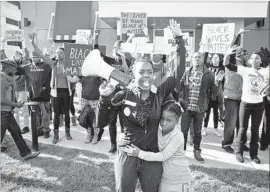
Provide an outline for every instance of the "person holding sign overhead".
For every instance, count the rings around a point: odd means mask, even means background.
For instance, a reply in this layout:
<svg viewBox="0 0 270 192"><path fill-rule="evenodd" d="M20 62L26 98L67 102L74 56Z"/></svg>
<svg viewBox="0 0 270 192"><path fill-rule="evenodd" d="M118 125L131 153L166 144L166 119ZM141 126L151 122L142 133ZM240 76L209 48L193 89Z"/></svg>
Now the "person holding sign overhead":
<svg viewBox="0 0 270 192"><path fill-rule="evenodd" d="M138 178L144 192L156 192L158 190L162 175L162 162L152 162L143 160L136 157L131 157L122 151L122 147L132 144L136 145L142 150L150 152L159 152L158 145L158 128L161 115L161 109L164 101L178 85L180 78L179 74L181 69L181 65L185 65L185 63L178 64L175 76L170 77L158 87L153 86L153 67L151 63L147 61L135 62L133 69L134 81L128 87L130 88L119 91L109 84L105 84L100 87L100 99L97 122L99 128L103 128L109 124L118 114L123 118L124 136L119 146L115 163L115 171L116 191L121 192L134 192ZM180 29L175 24L171 24L171 27L174 32L176 39L179 34Z"/></svg>
<svg viewBox="0 0 270 192"><path fill-rule="evenodd" d="M56 51L56 61L54 61L48 57L44 55L43 54L42 52L34 42L35 37L35 33L33 34L29 34L30 41L37 55L46 63L52 68L51 89L51 95L53 98L54 120L54 138L52 142L54 144L56 144L59 140L59 124L61 108L63 107L64 108L65 120L65 133L67 140L71 140L72 138L70 134L70 117L69 112L71 91L70 87L70 83L74 83L79 81L79 78L76 76L72 76L74 77L69 76L64 73L65 60L64 53L64 49L59 47Z"/></svg>

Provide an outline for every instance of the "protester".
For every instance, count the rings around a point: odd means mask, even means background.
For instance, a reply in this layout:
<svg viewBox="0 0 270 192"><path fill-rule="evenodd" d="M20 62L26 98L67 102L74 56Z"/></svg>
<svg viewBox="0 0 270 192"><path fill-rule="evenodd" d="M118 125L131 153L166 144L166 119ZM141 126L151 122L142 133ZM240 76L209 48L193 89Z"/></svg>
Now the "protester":
<svg viewBox="0 0 270 192"><path fill-rule="evenodd" d="M213 74L203 65L202 54L198 52L195 52L192 58L192 66L189 70L185 72L181 80L180 85L180 97L184 99L187 104L187 111L183 114L181 122L181 128L184 135L185 142L184 143L184 148L186 151L186 146L189 129L192 121L194 133L193 137L194 151L194 158L200 162L205 162L201 155L201 151L200 146L202 136L201 135L202 124L204 116L204 113L208 106L208 101L211 96L214 101L217 95L217 90Z"/></svg>
<svg viewBox="0 0 270 192"><path fill-rule="evenodd" d="M236 133L238 136L239 128L239 112L242 94L243 79L242 76L235 72L227 69L225 69L224 95L225 116L224 123L224 131L223 136L222 147L226 152L230 153L234 153L234 148L233 150L232 146L234 139L234 134L236 129ZM237 33L231 44L231 47L235 45L240 44L240 37L245 31L242 30ZM244 61L243 59L242 61L239 53L243 52L241 47L240 50L236 52L236 56L238 56L235 61L237 66L242 66L244 62ZM244 144L247 142L247 135L245 135L243 140ZM249 149L245 144L243 150L245 151L249 151Z"/></svg>
<svg viewBox="0 0 270 192"><path fill-rule="evenodd" d="M143 160L148 161L163 161L163 172L161 181L159 187L159 192L170 192L174 191L181 192L189 191L190 184L191 180L191 172L188 166L188 162L185 156L184 147L184 140L183 135L181 131L178 126L179 120L181 116L182 112L181 106L173 100L168 100L163 103L162 110L162 116L160 122L160 127L158 130L158 145L160 152L157 153L144 151L134 145L128 146L123 149L129 155L134 157L138 157Z"/></svg>
<svg viewBox="0 0 270 192"><path fill-rule="evenodd" d="M51 89L50 86L51 76L52 70L49 65L41 61L41 59L36 52L37 51L33 51L32 54L32 59L33 63L25 64L27 65L19 66L17 69L20 74L25 75L29 86L29 100L38 102L38 106L36 114L36 120L38 132L38 135L44 135L44 138L49 138L49 134L51 130L49 126L50 124L50 93Z"/></svg>
<svg viewBox="0 0 270 192"><path fill-rule="evenodd" d="M161 108L163 101L174 89L180 81L179 75L181 66L177 66L177 71L176 78L170 77L157 88L153 84L153 68L151 63L145 61L135 63L133 69L134 81L129 90L123 90L114 94L114 87L110 84L101 86L100 91L101 96L97 121L98 127L102 128L109 124L115 117L118 113L123 117L124 123L124 132L125 136L130 138L130 144L134 144L144 151L158 152L157 137L158 126L161 114ZM115 166L115 173L116 191L123 192L135 191L137 180L139 178L143 192L156 192L158 189L162 174L162 164L159 162L150 162L142 160L138 158L130 157L119 148L118 148ZM178 33L180 30L177 26L177 24L173 22L171 26L177 39L183 37L177 37ZM118 107L116 103L123 103ZM112 96L117 97L111 101ZM181 63L181 65L185 65L185 63Z"/></svg>
<svg viewBox="0 0 270 192"><path fill-rule="evenodd" d="M53 100L54 118L54 137L52 143L55 144L59 141L59 119L62 106L64 108L65 122L65 135L67 140L71 140L72 138L70 134L70 114L69 116L70 108L70 98L71 94L70 83L74 83L79 81L79 78L76 76L72 77L68 75L64 74L65 59L64 50L63 48L58 48L56 51L56 61L54 61L48 57L46 57L34 42L35 34L30 35L29 33L29 37L32 45L38 56L43 59L44 63L47 63L52 68L51 89L51 95Z"/></svg>
<svg viewBox="0 0 270 192"><path fill-rule="evenodd" d="M236 158L239 162L244 163L243 152L244 142L246 133L248 128L249 119L251 115L251 131L250 152L250 156L253 162L259 164L260 160L258 157L258 147L259 129L261 122L263 114L264 109L263 100L262 89L268 84L269 74L269 68L261 68L260 65L265 62L264 56L260 50L252 54L250 60L251 68L246 67L242 66L236 66L235 63L230 63L230 58L235 57L235 47L229 50L225 61L225 65L229 70L234 71L241 75L243 78L243 93L241 99L240 110L239 114L240 118L240 128L238 137L236 143Z"/></svg>
<svg viewBox="0 0 270 192"><path fill-rule="evenodd" d="M99 91L99 87L101 84L102 83L101 78L97 77L88 76L86 77L82 77L80 81L81 85L82 85L81 100L82 112L83 112L86 105L90 105L90 106L94 112L96 112L98 103L98 100L100 96ZM91 123L86 126L85 128L87 129L87 136L84 142L87 144L92 142L94 144L101 140L102 135L104 131L103 129L98 129L98 135L97 133L95 138L94 135L94 125ZM91 114L86 114L89 115Z"/></svg>
<svg viewBox="0 0 270 192"><path fill-rule="evenodd" d="M26 102L27 100L27 93L26 80L24 75L21 75L17 76L15 88L16 92L16 97L17 101L21 101ZM15 111L15 117L18 124L20 125L20 120L21 116L20 112L22 112L23 122L23 126L22 132L23 134L29 132L29 111L27 106L23 106L20 110L20 108L16 108ZM18 51L16 51L13 56L13 60L12 61L18 66L20 66L28 62L27 60L29 56L23 58L23 54Z"/></svg>
<svg viewBox="0 0 270 192"><path fill-rule="evenodd" d="M14 117L12 112L14 108L19 108L23 107L24 103L23 101L18 101L16 104L15 99L15 88L14 90L15 85L14 76L17 65L15 63L8 61L2 61L1 59L1 144L2 142L4 137L7 129L9 131L20 153L20 156L24 159L22 160L26 160L37 157L40 153L38 152L31 152L31 151L28 147L21 134L21 131L19 126ZM7 148L3 149L1 146L1 152L5 152L3 151Z"/></svg>
<svg viewBox="0 0 270 192"><path fill-rule="evenodd" d="M122 45L120 44L124 42L119 40L115 42L114 45L112 52L113 57L112 58L104 55L102 53L101 55L106 63L127 74L130 74L130 69L131 62L126 58L125 54L119 52L121 46ZM114 119L110 122L109 126L109 130L111 145L111 149L110 147L109 153L115 153L117 150L117 140L116 142L117 134L117 114ZM94 48L97 49L98 49L98 43L99 31L96 32L95 40L95 44ZM120 116L119 117L120 125L121 127L121 131L123 128L122 117ZM98 141L98 137L96 133L94 137L94 142L97 143ZM130 38L126 41L131 41L134 34L131 34ZM119 86L116 86L117 90L121 90ZM104 130L102 129L97 129L100 130Z"/></svg>
<svg viewBox="0 0 270 192"><path fill-rule="evenodd" d="M221 55L219 54L214 54L212 57L212 63L208 69L208 70L212 72L215 78L215 83L217 87L218 93L218 94L214 100L212 100L212 97L209 98L207 112L206 110L206 115L204 121L204 127L202 130L202 136L206 136L207 134L207 130L210 113L212 108L213 108L213 114L214 128L214 132L216 136L221 137L221 135L218 131L219 113L218 114L219 109L219 105L223 106L223 93L224 77L225 69L223 65L223 60ZM223 109L220 110L223 111Z"/></svg>

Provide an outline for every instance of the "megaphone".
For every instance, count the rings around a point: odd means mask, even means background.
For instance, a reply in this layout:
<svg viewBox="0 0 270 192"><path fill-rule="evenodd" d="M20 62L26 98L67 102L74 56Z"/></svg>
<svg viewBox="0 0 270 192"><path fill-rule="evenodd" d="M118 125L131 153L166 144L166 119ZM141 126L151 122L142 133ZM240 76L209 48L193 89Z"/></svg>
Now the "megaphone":
<svg viewBox="0 0 270 192"><path fill-rule="evenodd" d="M115 80L121 84L121 85L126 87L132 81L132 77L116 69L105 62L101 57L100 52L98 49L95 49L89 53L87 57L86 57L82 66L82 75L85 76L98 76L108 80L111 78Z"/></svg>

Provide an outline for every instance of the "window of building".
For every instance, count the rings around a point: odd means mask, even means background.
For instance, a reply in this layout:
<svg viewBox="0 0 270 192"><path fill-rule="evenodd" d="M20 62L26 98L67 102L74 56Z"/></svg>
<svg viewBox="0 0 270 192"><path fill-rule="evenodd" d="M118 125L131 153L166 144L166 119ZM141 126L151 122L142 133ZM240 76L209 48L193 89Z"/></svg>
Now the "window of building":
<svg viewBox="0 0 270 192"><path fill-rule="evenodd" d="M21 9L20 4L20 2L18 1L6 1L9 3L14 5L18 7L18 9Z"/></svg>
<svg viewBox="0 0 270 192"><path fill-rule="evenodd" d="M10 18L6 18L6 23L11 25L18 26L19 26L19 22Z"/></svg>

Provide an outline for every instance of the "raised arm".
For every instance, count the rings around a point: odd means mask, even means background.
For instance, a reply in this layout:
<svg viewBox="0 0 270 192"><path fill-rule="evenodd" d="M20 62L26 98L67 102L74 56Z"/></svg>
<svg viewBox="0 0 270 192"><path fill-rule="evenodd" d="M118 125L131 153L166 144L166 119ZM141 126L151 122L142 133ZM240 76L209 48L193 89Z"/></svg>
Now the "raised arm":
<svg viewBox="0 0 270 192"><path fill-rule="evenodd" d="M55 64L53 60L52 60L48 57L44 55L43 54L39 47L34 43L35 36L35 32L34 34L29 34L30 41L34 49L34 50L39 57L42 58L43 62L49 64L52 68Z"/></svg>

